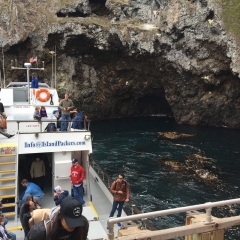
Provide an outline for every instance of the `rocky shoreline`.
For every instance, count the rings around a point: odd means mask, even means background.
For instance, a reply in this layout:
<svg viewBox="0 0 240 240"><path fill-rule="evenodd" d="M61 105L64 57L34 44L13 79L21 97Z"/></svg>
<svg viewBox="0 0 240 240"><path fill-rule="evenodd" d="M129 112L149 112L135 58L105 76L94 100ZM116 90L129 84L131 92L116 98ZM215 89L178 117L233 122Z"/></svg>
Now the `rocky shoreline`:
<svg viewBox="0 0 240 240"><path fill-rule="evenodd" d="M57 67L56 71L58 92L61 98L67 91L77 107L87 112L89 117L93 120L135 116L149 116L153 114L160 114L174 117L177 123L182 124L199 125L234 128L240 128L240 50L238 30L240 5L238 1L225 1L211 0L193 0L189 1L175 0L144 0L140 1L126 0L74 0L64 1L54 0L50 1L42 0L20 1L2 1L0 11L0 44L2 48L0 67L2 75L7 84L11 81L26 81L26 75L25 71L16 71L10 70L11 60L17 59L17 65L22 66L31 56L37 56L40 61L45 61L45 71L39 71L39 81L50 84L52 77L52 56L49 51L56 51Z"/></svg>

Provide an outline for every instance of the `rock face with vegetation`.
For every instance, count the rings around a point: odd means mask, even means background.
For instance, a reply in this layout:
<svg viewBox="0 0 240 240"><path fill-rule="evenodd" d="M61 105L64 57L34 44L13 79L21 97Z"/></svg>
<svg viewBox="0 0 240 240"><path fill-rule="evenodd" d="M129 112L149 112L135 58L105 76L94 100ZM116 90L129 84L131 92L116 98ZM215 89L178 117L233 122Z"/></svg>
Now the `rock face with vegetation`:
<svg viewBox="0 0 240 240"><path fill-rule="evenodd" d="M240 55L239 20L240 5L239 0L79 0L10 0L1 2L0 11L0 44L2 48L0 66L7 83L12 80L25 81L26 72L10 70L10 60L17 59L16 65L21 66L33 55L37 55L39 60L44 60L46 69L38 72L40 81L44 81L50 84L52 77L52 56L48 53L56 48L57 69L56 67L57 87L62 96L67 91L77 106L87 112L92 119L98 119L145 115L161 113L173 116L179 124L222 126L234 128L240 128Z"/></svg>

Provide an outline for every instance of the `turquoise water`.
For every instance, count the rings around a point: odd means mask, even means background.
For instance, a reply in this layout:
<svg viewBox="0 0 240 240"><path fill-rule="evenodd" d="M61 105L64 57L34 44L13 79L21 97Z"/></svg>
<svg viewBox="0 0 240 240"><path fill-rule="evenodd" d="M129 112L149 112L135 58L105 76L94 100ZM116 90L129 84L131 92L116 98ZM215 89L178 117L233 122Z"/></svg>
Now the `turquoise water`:
<svg viewBox="0 0 240 240"><path fill-rule="evenodd" d="M239 146L240 130L232 130L224 128L205 127L181 125L176 124L174 120L169 118L155 117L144 117L140 118L130 118L109 120L94 122L90 125L93 137L93 155L101 164L111 177L116 178L119 172L123 172L126 176L131 188L131 199L138 207L143 212L162 210L172 208L230 199L239 197L239 189L240 177L239 173L240 151ZM161 164L159 160L166 157L174 160L183 161L187 155L198 153L212 159L213 163L217 168L218 176L222 183L221 185L208 184L180 172L176 172ZM158 229L183 225L185 220L185 214L179 215L172 215L159 218L150 219L154 226ZM175 131L183 133L196 134L195 137L178 140L169 140L157 138L157 132L163 132L165 131ZM240 213L238 206L233 205L230 210L228 207L219 209L214 209L214 213L217 217L228 216L232 216ZM236 229L225 231L226 239L239 239L240 230Z"/></svg>

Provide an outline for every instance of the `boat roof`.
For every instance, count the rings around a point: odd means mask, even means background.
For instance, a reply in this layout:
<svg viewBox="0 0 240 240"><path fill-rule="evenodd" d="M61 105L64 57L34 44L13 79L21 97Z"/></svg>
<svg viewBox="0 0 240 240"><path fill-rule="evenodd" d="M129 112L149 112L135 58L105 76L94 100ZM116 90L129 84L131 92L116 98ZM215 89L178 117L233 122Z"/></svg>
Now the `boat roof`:
<svg viewBox="0 0 240 240"><path fill-rule="evenodd" d="M7 88L23 87L27 87L28 85L28 83L26 82L10 82L7 86ZM41 88L50 88L48 84L44 83L38 83L40 89Z"/></svg>

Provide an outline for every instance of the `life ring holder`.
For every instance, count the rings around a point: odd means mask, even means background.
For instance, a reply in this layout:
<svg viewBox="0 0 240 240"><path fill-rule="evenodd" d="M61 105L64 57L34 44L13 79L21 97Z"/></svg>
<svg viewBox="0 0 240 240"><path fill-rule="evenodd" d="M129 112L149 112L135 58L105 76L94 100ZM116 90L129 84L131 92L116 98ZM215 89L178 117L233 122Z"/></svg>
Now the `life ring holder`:
<svg viewBox="0 0 240 240"><path fill-rule="evenodd" d="M50 93L47 89L43 88L39 89L36 93L36 97L39 101L44 102L48 101L50 98ZM46 93L46 97L45 98L41 97L40 96L41 93L44 93L42 92Z"/></svg>

